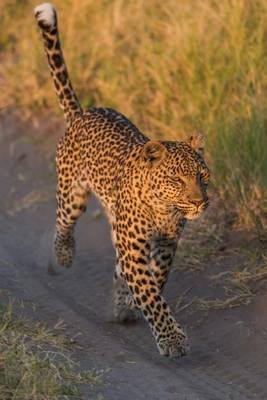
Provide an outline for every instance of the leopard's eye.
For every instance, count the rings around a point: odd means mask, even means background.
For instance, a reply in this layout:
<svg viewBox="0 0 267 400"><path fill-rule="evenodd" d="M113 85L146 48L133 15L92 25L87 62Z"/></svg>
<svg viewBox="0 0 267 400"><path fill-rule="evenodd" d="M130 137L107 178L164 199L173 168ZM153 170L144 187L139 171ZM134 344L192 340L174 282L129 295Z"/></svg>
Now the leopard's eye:
<svg viewBox="0 0 267 400"><path fill-rule="evenodd" d="M179 185L183 185L184 183L184 182L181 178L176 175L169 175L168 177L170 180L172 182Z"/></svg>

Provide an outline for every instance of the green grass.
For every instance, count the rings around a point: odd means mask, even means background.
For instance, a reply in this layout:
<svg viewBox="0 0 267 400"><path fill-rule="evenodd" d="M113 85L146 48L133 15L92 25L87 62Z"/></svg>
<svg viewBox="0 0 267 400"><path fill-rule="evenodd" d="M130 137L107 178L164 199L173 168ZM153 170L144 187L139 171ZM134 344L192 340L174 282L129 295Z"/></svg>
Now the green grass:
<svg viewBox="0 0 267 400"><path fill-rule="evenodd" d="M78 364L72 360L71 353L67 350L67 346L70 347L70 341L66 338L49 329L41 324L28 321L23 318L14 316L12 304L0 307L0 396L1 400L29 400L76 399L82 399L79 388L79 384L95 385L101 382L100 375L93 371L82 371Z"/></svg>
<svg viewBox="0 0 267 400"><path fill-rule="evenodd" d="M75 87L84 106L97 105L111 106L126 114L150 137L176 139L190 135L196 129L202 129L207 135L207 157L211 166L215 186L227 203L228 208L237 212L241 225L248 227L253 226L262 229L266 215L267 149L266 119L267 111L267 59L266 36L267 4L265 0L208 0L168 1L151 0L147 2L140 0L87 1L57 0L55 4L59 12L59 20L62 40L68 66ZM36 1L6 0L1 13L0 21L3 33L0 39L0 79L2 88L0 96L0 108L9 107L19 109L22 115L29 117L46 109L60 112L53 89L40 38L32 14Z"/></svg>

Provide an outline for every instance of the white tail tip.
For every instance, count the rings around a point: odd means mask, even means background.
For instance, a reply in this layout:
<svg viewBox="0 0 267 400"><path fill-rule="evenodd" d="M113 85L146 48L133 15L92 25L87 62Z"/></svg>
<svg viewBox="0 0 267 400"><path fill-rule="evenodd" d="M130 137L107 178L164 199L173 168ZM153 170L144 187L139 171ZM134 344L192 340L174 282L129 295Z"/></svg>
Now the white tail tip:
<svg viewBox="0 0 267 400"><path fill-rule="evenodd" d="M56 11L53 5L49 3L43 3L34 8L34 14L37 20L39 25L48 27L52 28L56 27Z"/></svg>

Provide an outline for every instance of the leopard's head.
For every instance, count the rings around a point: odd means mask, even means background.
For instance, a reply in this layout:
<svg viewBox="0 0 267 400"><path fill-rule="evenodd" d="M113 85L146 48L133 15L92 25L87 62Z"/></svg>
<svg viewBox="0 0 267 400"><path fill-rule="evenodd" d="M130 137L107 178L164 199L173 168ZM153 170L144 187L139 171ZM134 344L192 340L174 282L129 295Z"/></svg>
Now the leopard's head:
<svg viewBox="0 0 267 400"><path fill-rule="evenodd" d="M210 176L209 170L203 158L203 138L200 134L191 138L186 142L170 142L148 141L144 146L142 151L145 173L146 198L151 200L151 204L156 203L166 208L172 208L178 210L186 219L194 219L199 217L208 206L207 188Z"/></svg>

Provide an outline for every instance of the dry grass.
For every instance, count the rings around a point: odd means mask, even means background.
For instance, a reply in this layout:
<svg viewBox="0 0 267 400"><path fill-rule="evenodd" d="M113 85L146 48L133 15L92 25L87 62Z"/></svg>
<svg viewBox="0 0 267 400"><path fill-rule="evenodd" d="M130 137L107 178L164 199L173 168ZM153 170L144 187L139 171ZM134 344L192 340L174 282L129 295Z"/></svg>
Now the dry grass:
<svg viewBox="0 0 267 400"><path fill-rule="evenodd" d="M203 311L207 311L212 309L215 310L220 310L230 308L230 309L238 307L242 305L247 305L251 302L253 295L249 288L246 288L245 291L235 291L235 293L223 299L216 298L211 300L205 299L197 299L196 301L196 305L199 310Z"/></svg>
<svg viewBox="0 0 267 400"><path fill-rule="evenodd" d="M243 226L263 228L266 215L267 149L266 129L267 93L267 65L266 34L267 4L265 0L190 0L179 2L172 0L163 1L123 0L101 1L81 0L55 1L58 9L63 45L72 79L84 107L94 104L114 107L127 115L145 132L152 137L178 139L188 135L198 127L207 134L207 155L212 169L215 186L229 206L239 213L239 221ZM19 109L22 115L29 116L47 108L59 111L38 32L32 14L36 1L4 0L0 20L2 31L0 42L0 81L1 85L0 106L3 110L9 107Z"/></svg>
<svg viewBox="0 0 267 400"><path fill-rule="evenodd" d="M31 322L20 317L15 317L13 313L13 307L11 303L6 307L1 306L0 311L0 396L1 400L28 400L32 399L36 400L67 399L81 399L79 384L94 385L101 384L101 374L96 371L87 371L81 370L79 364L73 361L71 354L67 349L70 345L71 341L67 338L57 333L56 329L52 330L47 328L41 324Z"/></svg>
<svg viewBox="0 0 267 400"><path fill-rule="evenodd" d="M174 310L178 313L188 309L192 312L198 310L202 311L228 309L250 304L266 283L267 279L267 236L259 236L250 232L236 230L235 220L230 218L228 211L223 209L220 202L205 214L200 220L188 225L180 242L173 270L181 272L192 277L192 286L188 288L174 300ZM198 296L193 295L198 287L196 276L199 276L199 292Z"/></svg>

